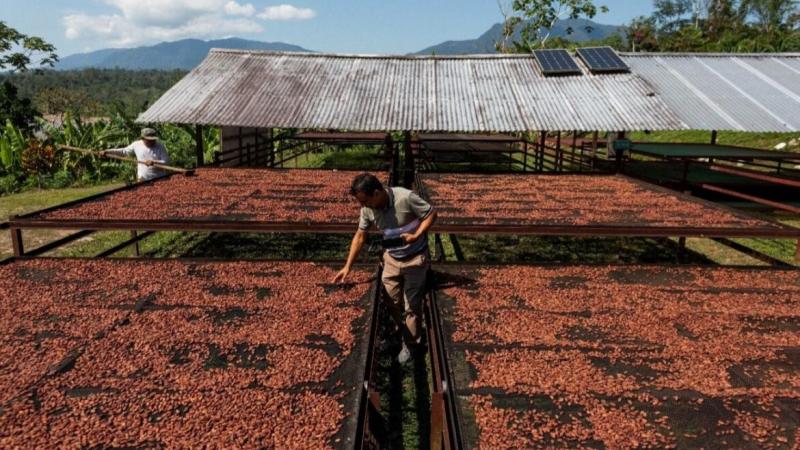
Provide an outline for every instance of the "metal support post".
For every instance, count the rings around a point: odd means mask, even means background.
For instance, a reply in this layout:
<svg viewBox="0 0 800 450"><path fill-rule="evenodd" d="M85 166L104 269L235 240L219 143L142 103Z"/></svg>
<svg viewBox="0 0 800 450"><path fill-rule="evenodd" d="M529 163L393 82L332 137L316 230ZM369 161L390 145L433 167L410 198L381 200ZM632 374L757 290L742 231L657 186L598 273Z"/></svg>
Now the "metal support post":
<svg viewBox="0 0 800 450"><path fill-rule="evenodd" d="M433 450L439 450L445 448L444 443L444 420L445 413L444 396L442 392L433 392L431 395L431 423L429 448Z"/></svg>

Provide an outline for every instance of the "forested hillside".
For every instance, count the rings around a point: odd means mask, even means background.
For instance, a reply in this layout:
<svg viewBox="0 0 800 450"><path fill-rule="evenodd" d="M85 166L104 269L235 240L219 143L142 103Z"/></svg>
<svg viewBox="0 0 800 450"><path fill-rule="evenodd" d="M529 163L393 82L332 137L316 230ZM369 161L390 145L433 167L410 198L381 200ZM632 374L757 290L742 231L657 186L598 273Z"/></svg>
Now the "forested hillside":
<svg viewBox="0 0 800 450"><path fill-rule="evenodd" d="M37 109L45 115L59 115L68 110L75 112L84 117L105 116L120 111L128 115L136 115L142 111L185 75L186 71L179 70L169 71L152 70L138 71L115 69L84 69L72 71L61 71L47 70L40 73L29 72L10 75L0 73L0 83L8 79L18 88L20 97L32 99Z"/></svg>

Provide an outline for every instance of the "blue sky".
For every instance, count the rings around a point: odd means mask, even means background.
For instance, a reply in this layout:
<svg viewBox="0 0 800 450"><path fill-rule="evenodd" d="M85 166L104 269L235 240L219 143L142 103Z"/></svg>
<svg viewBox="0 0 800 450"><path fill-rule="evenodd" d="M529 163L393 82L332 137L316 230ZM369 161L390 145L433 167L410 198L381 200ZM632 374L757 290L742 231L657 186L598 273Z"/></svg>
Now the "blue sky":
<svg viewBox="0 0 800 450"><path fill-rule="evenodd" d="M502 19L496 0L280 0L83 0L66 2L53 0L3 0L2 20L26 34L38 35L56 45L61 56L108 47L130 47L190 37L204 39L234 36L263 41L280 41L295 44L309 49L328 52L402 54L416 51L443 41L475 38ZM597 22L609 24L624 24L636 16L651 13L651 1L607 0L599 3L609 6L609 13L595 17Z"/></svg>

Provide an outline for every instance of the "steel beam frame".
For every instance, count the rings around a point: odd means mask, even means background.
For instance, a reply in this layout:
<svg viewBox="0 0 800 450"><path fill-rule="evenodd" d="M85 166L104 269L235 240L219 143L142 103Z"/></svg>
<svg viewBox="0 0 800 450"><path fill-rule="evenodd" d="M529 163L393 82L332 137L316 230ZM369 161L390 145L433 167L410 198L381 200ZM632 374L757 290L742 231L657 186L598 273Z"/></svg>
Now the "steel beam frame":
<svg viewBox="0 0 800 450"><path fill-rule="evenodd" d="M436 281L432 272L429 272L429 287L424 306L424 316L431 361L431 378L433 382L433 390L431 396L431 407L430 450L459 450L464 448L461 433L452 372L449 363L446 352L444 334L436 300Z"/></svg>

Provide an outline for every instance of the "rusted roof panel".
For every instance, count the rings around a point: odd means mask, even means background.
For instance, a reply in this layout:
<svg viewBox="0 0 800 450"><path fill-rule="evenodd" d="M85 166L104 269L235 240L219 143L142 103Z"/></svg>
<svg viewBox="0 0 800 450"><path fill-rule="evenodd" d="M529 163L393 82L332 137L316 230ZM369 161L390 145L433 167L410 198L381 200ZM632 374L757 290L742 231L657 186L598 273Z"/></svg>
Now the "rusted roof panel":
<svg viewBox="0 0 800 450"><path fill-rule="evenodd" d="M645 81L635 74L592 75L582 67L584 75L571 77L545 77L531 55L501 55L400 57L261 52L214 49L206 59L137 119L141 122L167 122L226 126L379 131L398 130L444 132L513 132L537 130L638 130L687 129L686 125Z"/></svg>

